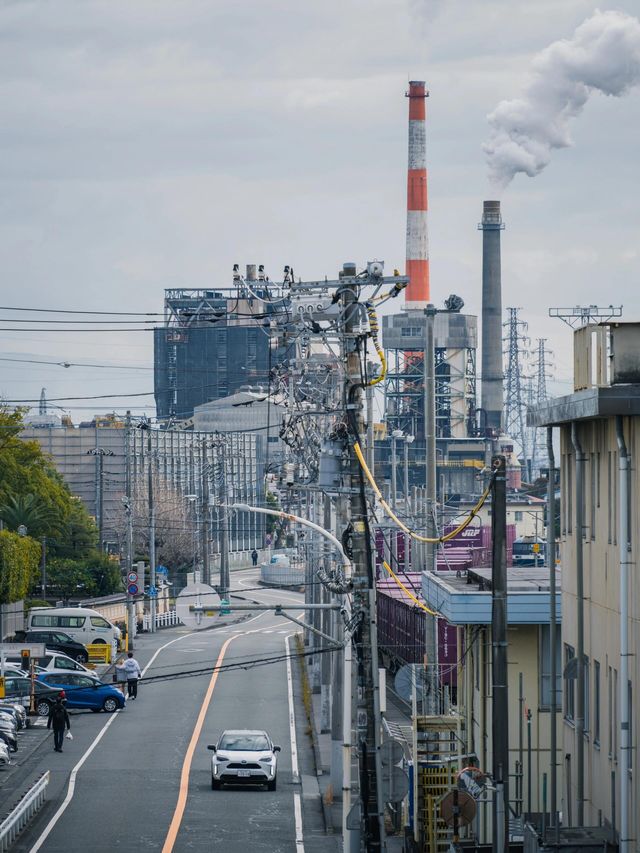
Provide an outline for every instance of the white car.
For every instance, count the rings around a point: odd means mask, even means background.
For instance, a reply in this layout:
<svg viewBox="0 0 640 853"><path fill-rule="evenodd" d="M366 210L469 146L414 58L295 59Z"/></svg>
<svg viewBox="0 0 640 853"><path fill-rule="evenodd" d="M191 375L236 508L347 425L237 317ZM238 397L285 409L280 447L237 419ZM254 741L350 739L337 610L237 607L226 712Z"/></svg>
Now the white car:
<svg viewBox="0 0 640 853"><path fill-rule="evenodd" d="M269 790L276 791L277 775L277 753L281 751L281 746L274 745L267 732L260 730L225 730L216 745L209 745L208 749L213 751L211 770L211 786L213 790L219 789L222 784L243 784L266 785Z"/></svg>

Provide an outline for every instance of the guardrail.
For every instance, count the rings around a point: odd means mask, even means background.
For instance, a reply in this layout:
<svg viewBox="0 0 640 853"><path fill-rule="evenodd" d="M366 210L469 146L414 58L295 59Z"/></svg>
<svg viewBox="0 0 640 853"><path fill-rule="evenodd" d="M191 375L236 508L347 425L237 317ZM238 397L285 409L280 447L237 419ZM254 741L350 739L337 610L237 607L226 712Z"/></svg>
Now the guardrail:
<svg viewBox="0 0 640 853"><path fill-rule="evenodd" d="M112 645L105 643L95 643L86 645L89 656L89 662L94 663L111 663L112 659Z"/></svg>
<svg viewBox="0 0 640 853"><path fill-rule="evenodd" d="M173 627L181 624L175 609L173 609L156 615L156 628L164 628ZM145 614L143 618L143 630L148 631L151 625L150 614Z"/></svg>
<svg viewBox="0 0 640 853"><path fill-rule="evenodd" d="M18 802L0 824L0 853L5 853L14 842L20 833L41 807L44 803L46 790L50 779L50 772L46 771L23 795Z"/></svg>

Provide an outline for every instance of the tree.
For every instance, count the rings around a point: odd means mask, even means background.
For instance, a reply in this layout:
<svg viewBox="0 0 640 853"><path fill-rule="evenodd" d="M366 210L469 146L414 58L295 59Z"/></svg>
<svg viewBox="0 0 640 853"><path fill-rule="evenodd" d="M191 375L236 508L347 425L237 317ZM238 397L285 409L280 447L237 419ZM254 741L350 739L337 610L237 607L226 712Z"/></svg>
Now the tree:
<svg viewBox="0 0 640 853"><path fill-rule="evenodd" d="M0 531L0 603L9 603L23 599L27 594L37 574L40 560L41 549L39 543L30 537L16 534L9 531Z"/></svg>
<svg viewBox="0 0 640 853"><path fill-rule="evenodd" d="M56 528L60 520L59 514L38 495L31 494L15 495L9 496L4 504L0 508L0 518L9 530L18 531L19 526L25 527L29 535L34 538L39 538L47 533L60 532Z"/></svg>

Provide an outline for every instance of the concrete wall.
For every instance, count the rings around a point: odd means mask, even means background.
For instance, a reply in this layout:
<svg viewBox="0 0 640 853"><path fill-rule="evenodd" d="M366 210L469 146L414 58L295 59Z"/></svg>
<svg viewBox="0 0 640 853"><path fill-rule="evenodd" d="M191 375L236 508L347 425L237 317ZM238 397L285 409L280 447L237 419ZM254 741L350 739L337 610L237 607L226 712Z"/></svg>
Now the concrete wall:
<svg viewBox="0 0 640 853"><path fill-rule="evenodd" d="M614 418L578 423L578 435L587 458L585 482L585 522L583 540L584 564L584 619L585 655L589 657L588 728L585 737L585 822L591 825L611 820L611 773L616 775L616 813L620 813L620 773L628 772L620 752L616 717L618 700L615 694L619 668L619 555L617 526L620 509L618 501L618 457ZM640 724L640 581L637 568L637 551L640 534L639 487L635 458L640 445L640 419L626 417L625 434L631 467L631 502L630 509L631 561L628 595L630 612L629 639L630 645L629 670L633 699L631 715L630 829L631 849L640 851L639 826L640 796L637 747ZM561 428L561 533L563 643L576 647L577 612L575 559L576 554L575 458L568 425ZM564 753L571 756L573 785L571 793L574 818L576 813L575 766L575 732L572 720L564 720L563 725ZM600 665L599 711L600 719L599 742L596 730L596 702L595 661Z"/></svg>

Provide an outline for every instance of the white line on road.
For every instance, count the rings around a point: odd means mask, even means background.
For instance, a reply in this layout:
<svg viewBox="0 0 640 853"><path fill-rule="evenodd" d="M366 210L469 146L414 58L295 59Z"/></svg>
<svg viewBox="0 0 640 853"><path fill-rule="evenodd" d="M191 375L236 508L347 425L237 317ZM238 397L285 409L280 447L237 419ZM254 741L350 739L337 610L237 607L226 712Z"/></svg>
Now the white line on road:
<svg viewBox="0 0 640 853"><path fill-rule="evenodd" d="M289 719L291 748L292 780L295 785L300 783L297 747L297 740L295 722L295 714L293 698L293 686L291 666L291 658L290 639L292 634L285 636L285 644L287 652L286 660L287 670L287 686L289 710ZM300 796L298 792L294 792L294 808L296 843L296 853L304 853L302 812L301 805Z"/></svg>

